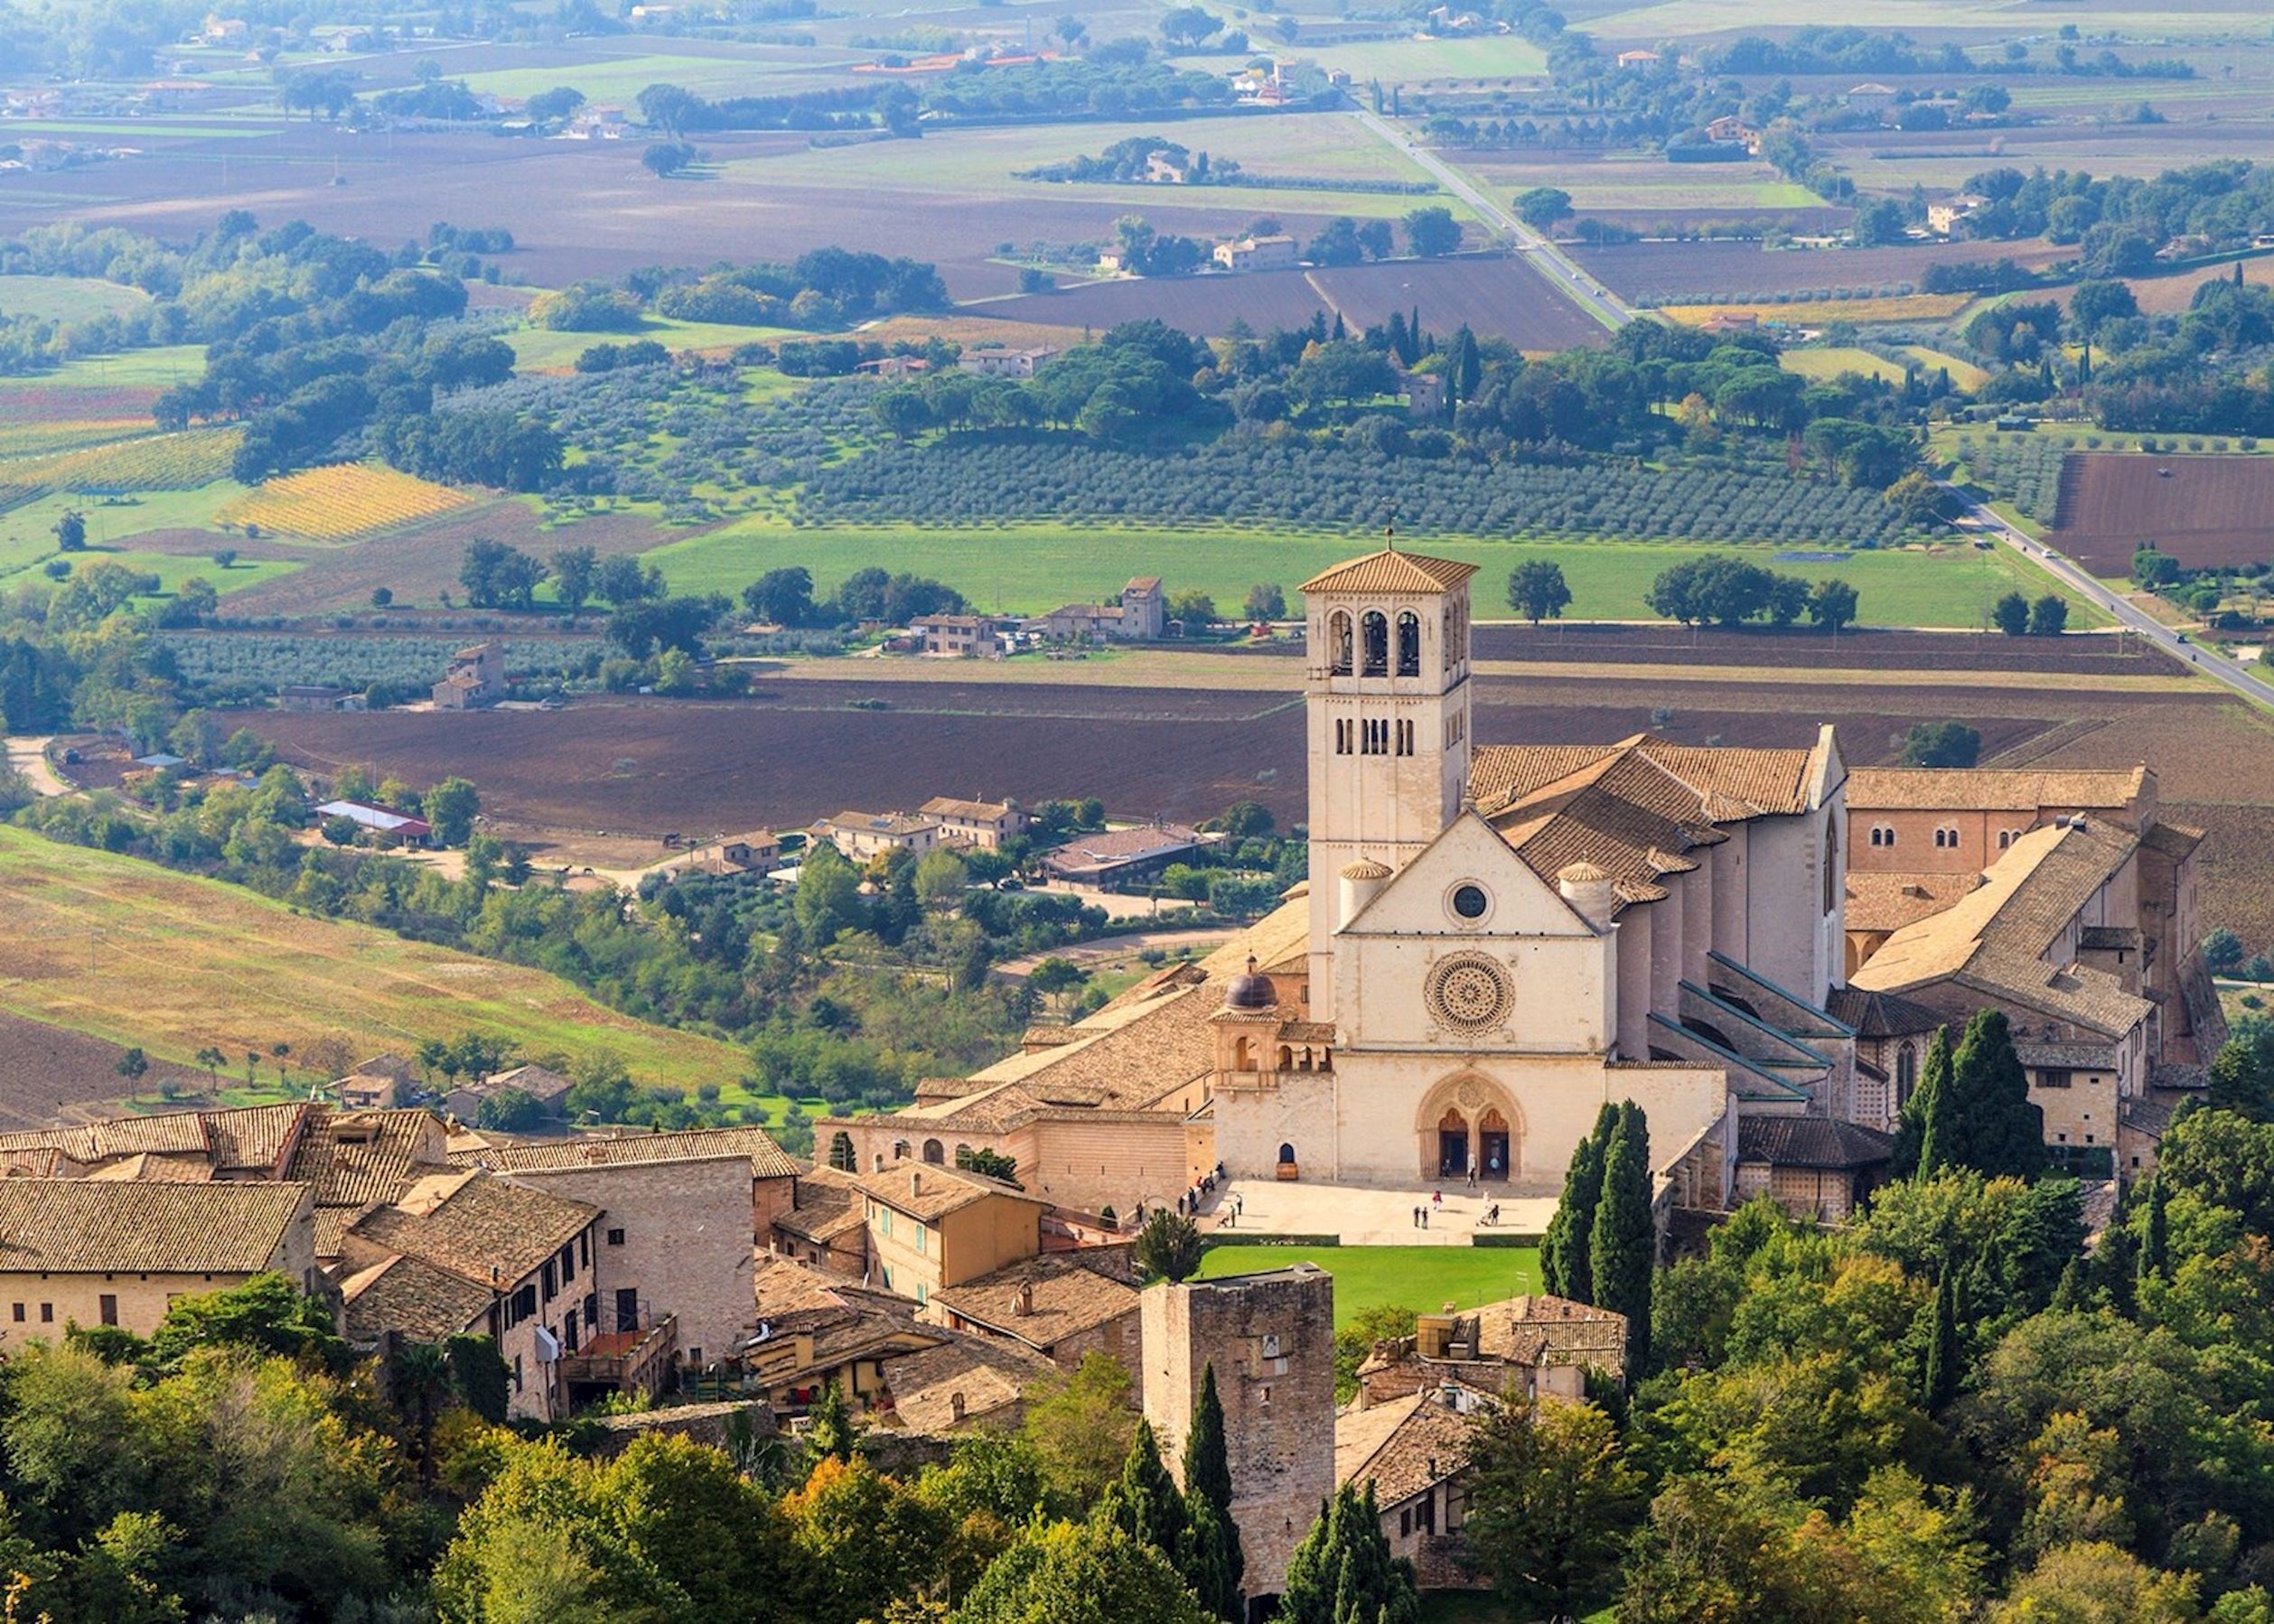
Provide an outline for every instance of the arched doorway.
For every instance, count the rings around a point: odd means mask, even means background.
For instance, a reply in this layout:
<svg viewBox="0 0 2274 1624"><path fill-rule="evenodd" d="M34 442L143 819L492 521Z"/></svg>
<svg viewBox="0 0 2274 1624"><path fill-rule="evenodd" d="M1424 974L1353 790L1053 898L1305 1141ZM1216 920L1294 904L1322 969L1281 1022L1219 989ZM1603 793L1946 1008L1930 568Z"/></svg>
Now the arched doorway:
<svg viewBox="0 0 2274 1624"><path fill-rule="evenodd" d="M1479 1121L1477 1165L1480 1178L1490 1181L1507 1181L1512 1174L1512 1138L1508 1120L1497 1107L1487 1108Z"/></svg>
<svg viewBox="0 0 2274 1624"><path fill-rule="evenodd" d="M1448 1107L1439 1118L1437 1125L1437 1176L1447 1179L1465 1177L1471 1165L1469 1124L1458 1109Z"/></svg>

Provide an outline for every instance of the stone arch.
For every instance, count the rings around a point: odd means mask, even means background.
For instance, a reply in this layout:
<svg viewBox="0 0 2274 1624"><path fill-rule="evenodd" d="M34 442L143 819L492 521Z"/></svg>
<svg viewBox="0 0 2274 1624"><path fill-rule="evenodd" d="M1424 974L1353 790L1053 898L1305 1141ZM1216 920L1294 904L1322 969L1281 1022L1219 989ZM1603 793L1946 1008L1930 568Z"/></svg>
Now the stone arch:
<svg viewBox="0 0 2274 1624"><path fill-rule="evenodd" d="M1243 1072L1255 1070L1254 1041L1250 1036L1243 1034L1235 1039L1233 1069Z"/></svg>
<svg viewBox="0 0 2274 1624"><path fill-rule="evenodd" d="M1402 677L1417 677L1420 674L1421 654L1420 623L1417 615L1409 610L1399 613L1396 624L1396 675Z"/></svg>
<svg viewBox="0 0 2274 1624"><path fill-rule="evenodd" d="M927 1164L939 1165L944 1163L945 1153L942 1142L935 1138L926 1140L922 1146L922 1159Z"/></svg>
<svg viewBox="0 0 2274 1624"><path fill-rule="evenodd" d="M1337 610L1329 618L1327 631L1330 674L1348 677L1354 671L1352 622L1348 611Z"/></svg>
<svg viewBox="0 0 2274 1624"><path fill-rule="evenodd" d="M1390 637L1388 618L1379 610L1366 611L1361 622L1362 665L1360 674L1364 677L1387 677L1390 673Z"/></svg>
<svg viewBox="0 0 2274 1624"><path fill-rule="evenodd" d="M1277 1069L1284 1072L1293 1069L1295 1065L1293 1050L1290 1045L1281 1044L1277 1050Z"/></svg>
<svg viewBox="0 0 2274 1624"><path fill-rule="evenodd" d="M1423 1179L1433 1181L1450 1176L1441 1171L1444 1161L1439 1135L1449 1112L1468 1124L1465 1168L1477 1168L1481 1178L1519 1181L1525 1172L1524 1143L1527 1131L1524 1115L1508 1088L1486 1075L1470 1069L1449 1074L1423 1096L1414 1119L1418 1168ZM1490 1132L1505 1135L1505 1152L1501 1171L1495 1176L1485 1164L1488 1159L1483 1135L1488 1119L1500 1124Z"/></svg>

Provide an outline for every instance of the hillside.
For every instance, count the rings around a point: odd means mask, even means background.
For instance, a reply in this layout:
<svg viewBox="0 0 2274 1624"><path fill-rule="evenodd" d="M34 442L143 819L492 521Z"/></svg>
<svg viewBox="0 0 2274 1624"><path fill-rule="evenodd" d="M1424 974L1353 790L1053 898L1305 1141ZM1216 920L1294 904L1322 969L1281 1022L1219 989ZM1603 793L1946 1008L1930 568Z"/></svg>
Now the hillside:
<svg viewBox="0 0 2274 1624"><path fill-rule="evenodd" d="M604 1052L619 1056L636 1080L690 1088L705 1080L731 1085L744 1070L744 1058L729 1044L645 1024L596 1004L555 975L405 940L373 928L308 918L236 886L182 874L139 860L51 842L26 831L0 827L0 1011L146 1050L154 1058L191 1066L198 1050L211 1044L233 1058L284 1041L304 1055L333 1040L359 1057L474 1031L507 1038L527 1054L559 1054L573 1062Z"/></svg>

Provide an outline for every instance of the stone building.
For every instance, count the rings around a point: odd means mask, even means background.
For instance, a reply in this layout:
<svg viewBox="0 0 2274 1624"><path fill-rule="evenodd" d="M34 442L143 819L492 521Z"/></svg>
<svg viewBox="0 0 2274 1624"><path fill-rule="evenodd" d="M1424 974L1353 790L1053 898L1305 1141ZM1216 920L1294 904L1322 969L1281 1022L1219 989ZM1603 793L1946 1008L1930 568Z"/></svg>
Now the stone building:
<svg viewBox="0 0 2274 1624"><path fill-rule="evenodd" d="M438 710L468 710L493 705L506 696L507 689L503 644L494 641L487 641L458 649L452 657L443 677L432 686L432 705Z"/></svg>
<svg viewBox="0 0 2274 1624"><path fill-rule="evenodd" d="M1462 1534L1467 1508L1467 1451L1472 1422L1446 1390L1422 1390L1375 1405L1343 1412L1334 1428L1336 1484L1373 1485L1380 1526L1393 1555L1412 1561L1423 1590L1487 1588L1491 1581L1469 1566Z"/></svg>
<svg viewBox="0 0 2274 1624"><path fill-rule="evenodd" d="M866 1220L872 1276L889 1290L925 1304L931 1294L1036 1255L1041 1251L1040 1219L1051 1203L1002 1181L955 1168L917 1162L865 1175L858 1180L858 1197Z"/></svg>
<svg viewBox="0 0 2274 1624"><path fill-rule="evenodd" d="M993 802L939 796L923 803L919 814L940 823L945 838L991 851L1025 832L1029 819L1017 801Z"/></svg>
<svg viewBox="0 0 2274 1624"><path fill-rule="evenodd" d="M1071 1373L1090 1352L1103 1353L1128 1370L1140 1395L1144 1379L1138 1292L1130 1278L1128 1251L1118 1248L1098 1254L1044 1254L931 1293L930 1314L950 1328L1017 1343Z"/></svg>
<svg viewBox="0 0 2274 1624"><path fill-rule="evenodd" d="M1312 1264L1259 1274L1156 1285L1141 1293L1145 1413L1158 1437L1164 1460L1180 1479L1184 1445L1205 1371L1212 1366L1223 1414L1233 1494L1232 1513L1246 1559L1244 1587L1252 1603L1282 1589L1289 1559L1335 1489L1333 1278Z"/></svg>
<svg viewBox="0 0 2274 1624"><path fill-rule="evenodd" d="M449 1153L453 1165L476 1166L508 1174L565 1167L639 1169L661 1164L707 1161L723 1156L743 1157L747 1168L751 1245L763 1246L776 1218L793 1209L800 1168L764 1130L752 1125L660 1132L617 1132L546 1141L525 1141ZM622 1188L637 1188L641 1175L628 1171Z"/></svg>

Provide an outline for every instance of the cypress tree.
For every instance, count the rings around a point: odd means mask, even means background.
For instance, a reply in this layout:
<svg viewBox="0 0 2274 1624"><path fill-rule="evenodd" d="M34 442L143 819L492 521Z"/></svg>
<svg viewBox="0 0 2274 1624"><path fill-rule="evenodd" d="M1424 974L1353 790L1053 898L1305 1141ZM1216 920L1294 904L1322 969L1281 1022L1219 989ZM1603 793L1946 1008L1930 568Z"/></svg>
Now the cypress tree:
<svg viewBox="0 0 2274 1624"><path fill-rule="evenodd" d="M2048 1305L2048 1312L2082 1312L2088 1308L2090 1289L2081 1257L2072 1257L2064 1268Z"/></svg>
<svg viewBox="0 0 2274 1624"><path fill-rule="evenodd" d="M1618 1117L1617 1106L1606 1102L1601 1108L1593 1131L1575 1147L1559 1204L1542 1238L1541 1257L1544 1288L1549 1294L1591 1303L1595 1301L1589 1252L1596 1211L1602 1188L1605 1156Z"/></svg>
<svg viewBox="0 0 2274 1624"><path fill-rule="evenodd" d="M2046 1160L2041 1109L2029 1102L2026 1073L2014 1047L2009 1022L2003 1012L1985 1009L1970 1019L1952 1062L1950 1081L1952 1152L1948 1160L1993 1177L2010 1175L2034 1179L2044 1171Z"/></svg>
<svg viewBox="0 0 2274 1624"><path fill-rule="evenodd" d="M1657 1236L1652 1199L1652 1177L1647 1122L1641 1107L1628 1102L1621 1104L1605 1156L1601 1191L1590 1236L1589 1262L1596 1304L1627 1315L1627 1370L1631 1378L1639 1378L1648 1367L1652 1278L1656 1261Z"/></svg>
<svg viewBox="0 0 2274 1624"><path fill-rule="evenodd" d="M1277 1619L1277 1624L1418 1624L1418 1601L1415 1571L1409 1560L1392 1556L1381 1528L1371 1479L1362 1493L1346 1482L1323 1507L1319 1517L1292 1556Z"/></svg>
<svg viewBox="0 0 2274 1624"><path fill-rule="evenodd" d="M1932 1042L1918 1088L1905 1112L1918 1124L1914 1163L1916 1177L1930 1178L1954 1161L1956 1125L1953 1118L1951 1091L1952 1050L1948 1027L1939 1027ZM1896 1155L1903 1154L1899 1139Z"/></svg>
<svg viewBox="0 0 2274 1624"><path fill-rule="evenodd" d="M2149 1181L2145 1241L2138 1253L2138 1270L2140 1280L2166 1277L2168 1270L2166 1191L2159 1173Z"/></svg>
<svg viewBox="0 0 2274 1624"><path fill-rule="evenodd" d="M1957 1312L1951 1272L1947 1264L1942 1273L1932 1306L1930 1334L1926 1349L1923 1389L1927 1409L1931 1414L1942 1411L1957 1394L1960 1358L1956 1327Z"/></svg>
<svg viewBox="0 0 2274 1624"><path fill-rule="evenodd" d="M1246 1609L1240 1588L1245 1565L1239 1531L1230 1511L1232 1494L1223 1414L1212 1362L1205 1367L1183 1457L1185 1494L1184 1512L1185 1525L1177 1566L1205 1609L1233 1624L1246 1618Z"/></svg>
<svg viewBox="0 0 2274 1624"><path fill-rule="evenodd" d="M1097 1506L1096 1516L1141 1543L1151 1546L1172 1563L1176 1561L1187 1539L1189 1522L1185 1503L1162 1461L1156 1435L1147 1420L1140 1418L1119 1479L1107 1487Z"/></svg>

